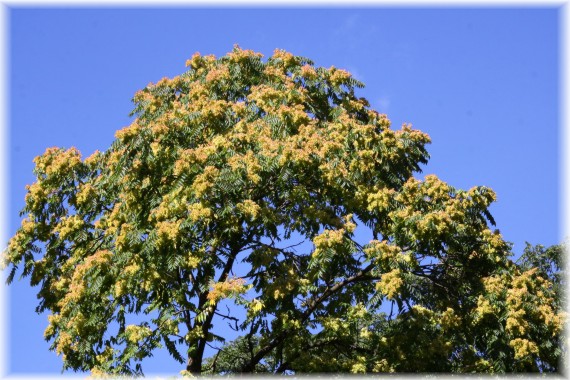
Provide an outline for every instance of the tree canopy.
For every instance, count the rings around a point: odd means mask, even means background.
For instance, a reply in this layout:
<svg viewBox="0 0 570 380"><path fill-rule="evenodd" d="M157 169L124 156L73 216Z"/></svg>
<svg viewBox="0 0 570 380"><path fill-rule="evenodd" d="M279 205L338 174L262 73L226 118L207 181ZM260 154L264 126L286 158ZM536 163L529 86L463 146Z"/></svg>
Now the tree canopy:
<svg viewBox="0 0 570 380"><path fill-rule="evenodd" d="M63 361L64 370L90 371L95 375L142 374L142 361L162 346L181 364L182 374L254 372L290 373L333 372L486 372L557 371L562 353L561 332L564 317L560 300L560 267L543 258L544 247L530 248L521 264L511 261L511 245L502 238L488 209L496 194L483 185L466 190L457 189L434 176L413 177L428 160L428 135L406 124L394 130L387 116L371 109L367 100L354 94L363 85L343 69L317 67L309 60L278 49L264 61L261 54L236 47L224 57L195 55L187 61L188 70L179 76L152 83L134 95L134 122L117 132L111 148L83 159L77 149L50 148L34 160L37 181L28 187L21 228L13 236L4 255L4 265L10 268L9 283L18 272L39 288L37 312L50 312L44 336Z"/></svg>

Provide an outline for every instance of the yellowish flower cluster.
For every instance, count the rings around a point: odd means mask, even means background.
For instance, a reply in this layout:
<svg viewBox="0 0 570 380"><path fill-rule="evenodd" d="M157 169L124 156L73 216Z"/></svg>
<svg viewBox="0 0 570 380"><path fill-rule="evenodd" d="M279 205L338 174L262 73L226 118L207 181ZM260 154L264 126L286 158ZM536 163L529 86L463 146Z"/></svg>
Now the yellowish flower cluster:
<svg viewBox="0 0 570 380"><path fill-rule="evenodd" d="M127 294L128 289L128 285L126 281L122 280L119 280L115 283L114 288L114 293L113 293L116 298L118 298L126 294Z"/></svg>
<svg viewBox="0 0 570 380"><path fill-rule="evenodd" d="M358 171L364 173L368 172L373 171L375 166L377 163L377 154L372 150L363 149L356 152L357 158L352 160L349 167L353 171Z"/></svg>
<svg viewBox="0 0 570 380"><path fill-rule="evenodd" d="M285 329L299 329L301 326L301 322L300 320L296 318L292 318L291 316L286 313L278 313L277 316Z"/></svg>
<svg viewBox="0 0 570 380"><path fill-rule="evenodd" d="M236 205L236 209L242 213L250 220L256 220L259 215L261 211L261 207L258 204L251 200L248 199Z"/></svg>
<svg viewBox="0 0 570 380"><path fill-rule="evenodd" d="M350 306L347 311L347 315L348 319L353 320L359 320L365 317L368 313L368 311L366 307L363 303L360 302L353 306Z"/></svg>
<svg viewBox="0 0 570 380"><path fill-rule="evenodd" d="M214 121L224 116L227 111L231 109L231 104L223 100L208 100L203 103L205 104L200 104L200 102L193 102L189 107L189 111L200 112L205 119L209 121Z"/></svg>
<svg viewBox="0 0 570 380"><path fill-rule="evenodd" d="M311 80L313 80L317 78L317 73L313 67L309 65L305 65L301 67L301 75L305 78Z"/></svg>
<svg viewBox="0 0 570 380"><path fill-rule="evenodd" d="M452 222L450 216L443 211L437 211L429 213L419 220L416 225L418 234L421 236L430 235L434 234L443 235L450 232Z"/></svg>
<svg viewBox="0 0 570 380"><path fill-rule="evenodd" d="M101 159L102 155L102 154L100 151L96 150L88 157L84 160L84 163L90 167L96 165L99 160Z"/></svg>
<svg viewBox="0 0 570 380"><path fill-rule="evenodd" d="M196 176L193 183L192 188L196 197L202 197L206 193L213 187L213 183L219 174L219 170L213 166L206 166L201 174Z"/></svg>
<svg viewBox="0 0 570 380"><path fill-rule="evenodd" d="M515 359L525 359L529 358L529 356L534 354L538 354L539 351L537 345L533 342L526 339L517 338L510 341L509 344L515 351Z"/></svg>
<svg viewBox="0 0 570 380"><path fill-rule="evenodd" d="M254 102L261 109L268 111L277 109L279 105L285 101L286 97L285 93L271 86L262 84L262 85L253 86L250 93L246 99L250 102Z"/></svg>
<svg viewBox="0 0 570 380"><path fill-rule="evenodd" d="M376 285L376 289L386 296L390 300L394 299L399 293L401 286L403 285L402 274L401 270L397 268L389 272L382 275L380 281Z"/></svg>
<svg viewBox="0 0 570 380"><path fill-rule="evenodd" d="M343 228L348 234L353 233L356 228L356 225L353 219L353 214L348 214L342 218L343 220Z"/></svg>
<svg viewBox="0 0 570 380"><path fill-rule="evenodd" d="M441 325L444 330L455 328L459 328L461 323L461 319L457 314L456 316L455 312L452 308L448 308L442 313L440 321Z"/></svg>
<svg viewBox="0 0 570 380"><path fill-rule="evenodd" d="M528 328L528 323L525 318L526 313L524 309L509 309L505 329L508 333L519 336L524 335Z"/></svg>
<svg viewBox="0 0 570 380"><path fill-rule="evenodd" d="M128 234L134 230L134 228L131 224L127 223L123 223L121 226L120 231L115 240L115 244L117 249L120 250L124 250L128 248Z"/></svg>
<svg viewBox="0 0 570 380"><path fill-rule="evenodd" d="M313 244L315 245L315 249L312 256L317 256L324 250L338 246L343 244L345 239L345 230L342 228L337 230L325 230L320 234L313 238Z"/></svg>
<svg viewBox="0 0 570 380"><path fill-rule="evenodd" d="M155 138L160 141L163 137L170 129L167 124L168 123L164 120L156 120L151 127L151 130Z"/></svg>
<svg viewBox="0 0 570 380"><path fill-rule="evenodd" d="M25 197L26 204L28 205L30 209L36 209L42 205L47 196L47 192L43 185L42 181L38 181L30 185L26 185L26 188L28 191Z"/></svg>
<svg viewBox="0 0 570 380"><path fill-rule="evenodd" d="M186 334L184 338L185 338L186 342L194 342L198 339L205 337L204 333L201 326L198 325L195 327ZM207 309L202 311L202 313L207 314L208 314L212 311L208 308Z"/></svg>
<svg viewBox="0 0 570 380"><path fill-rule="evenodd" d="M115 150L110 153L108 158L107 161L107 166L112 169L115 166L119 163L121 158L124 157L125 151L124 147L123 149Z"/></svg>
<svg viewBox="0 0 570 380"><path fill-rule="evenodd" d="M212 209L208 207L201 203L194 203L188 206L189 219L193 222L196 222L204 220L209 220L213 215Z"/></svg>
<svg viewBox="0 0 570 380"><path fill-rule="evenodd" d="M492 231L489 229L485 229L482 233L482 237L485 242L485 247L488 255L497 256L497 260L498 259L502 258L502 252L505 252L506 248L507 248L506 243L503 239L501 235L498 231Z"/></svg>
<svg viewBox="0 0 570 380"><path fill-rule="evenodd" d="M396 245L388 243L387 241L372 240L364 250L364 251L368 258L377 260L380 262L390 263L399 261L399 257L402 252L402 249Z"/></svg>
<svg viewBox="0 0 570 380"><path fill-rule="evenodd" d="M147 326L131 325L127 325L125 329L125 336L128 342L131 343L136 344L150 336L152 334L152 330Z"/></svg>
<svg viewBox="0 0 570 380"><path fill-rule="evenodd" d="M272 59L277 60L281 60L283 65L283 66L287 67L291 65L295 64L295 57L290 53L284 50L280 49L275 49L272 56Z"/></svg>
<svg viewBox="0 0 570 380"><path fill-rule="evenodd" d="M435 315L434 311L431 310L423 306L419 305L416 305L412 306L413 315L416 320L434 321Z"/></svg>
<svg viewBox="0 0 570 380"><path fill-rule="evenodd" d="M221 299L226 298L240 294L244 293L250 288L245 285L245 280L241 278L230 278L226 280L227 281L214 283L208 294L207 298L212 302L217 302Z"/></svg>
<svg viewBox="0 0 570 380"><path fill-rule="evenodd" d="M188 268L193 269L198 267L201 261L201 259L199 256L195 256L195 254L191 252L188 255L187 264Z"/></svg>
<svg viewBox="0 0 570 380"><path fill-rule="evenodd" d="M115 350L109 346L107 346L104 351L100 354L96 356L96 362L101 365L108 362L112 358L113 358Z"/></svg>
<svg viewBox="0 0 570 380"><path fill-rule="evenodd" d="M216 60L216 57L213 55L202 56L199 52L197 52L192 55L191 59L187 60L186 63L186 67L190 67L195 70L197 70L212 63Z"/></svg>
<svg viewBox="0 0 570 380"><path fill-rule="evenodd" d="M140 132L142 128L136 120L135 122L134 122L130 125L120 130L119 130L115 133L115 137L120 140L124 140L135 136Z"/></svg>
<svg viewBox="0 0 570 380"><path fill-rule="evenodd" d="M515 350L515 359L530 363L534 362L535 356L539 354L539 343L536 339L537 329L542 329L541 325L546 326L553 336L560 334L564 323L564 313L554 310L551 289L551 284L537 273L537 267L523 272L516 270L512 273L504 273L481 279L487 294L479 296L478 305L475 311L476 316L475 320L476 324L485 315L491 315L500 320L505 317L505 331L510 340L509 345Z"/></svg>
<svg viewBox="0 0 570 380"><path fill-rule="evenodd" d="M329 79L332 85L335 86L341 85L346 83L348 79L352 78L351 77L351 74L345 70L341 69L338 69L333 66L331 66L328 71L329 75Z"/></svg>
<svg viewBox="0 0 570 380"><path fill-rule="evenodd" d="M59 239L64 240L83 228L84 228L85 224L84 220L80 216L76 215L71 215L73 216L65 217L61 218L60 222L54 227L54 232L59 234Z"/></svg>
<svg viewBox="0 0 570 380"><path fill-rule="evenodd" d="M190 84L190 86L187 97L192 103L197 102L201 105L205 105L205 104L209 98L209 89L206 84L203 84L199 82L195 82ZM193 108L188 108L188 111L200 111L195 107ZM192 104L188 104L188 107L192 107Z"/></svg>
<svg viewBox="0 0 570 380"><path fill-rule="evenodd" d="M58 339L57 340L56 348L55 350L57 355L61 355L70 352L72 349L73 339L71 335L65 331L62 331L59 335Z"/></svg>
<svg viewBox="0 0 570 380"><path fill-rule="evenodd" d="M353 373L367 373L366 363L367 361L365 356L364 356L358 355L356 361L352 366L350 372Z"/></svg>
<svg viewBox="0 0 570 380"><path fill-rule="evenodd" d="M373 368L373 372L378 373L393 373L396 371L393 365L389 363L387 359L383 359L376 361Z"/></svg>
<svg viewBox="0 0 570 380"><path fill-rule="evenodd" d="M483 278L482 281L486 292L492 294L501 294L505 289L505 282L504 284L505 279L499 275L493 275L495 276L491 276Z"/></svg>
<svg viewBox="0 0 570 380"><path fill-rule="evenodd" d="M267 77L271 79L272 82L282 84L288 81L290 79L287 75L287 68L282 63L275 65L269 65L265 66L263 72Z"/></svg>
<svg viewBox="0 0 570 380"><path fill-rule="evenodd" d="M55 334L56 328L60 320L60 316L57 314L51 314L53 315L48 315L48 325L46 329L44 331L44 338L48 339L52 337Z"/></svg>
<svg viewBox="0 0 570 380"><path fill-rule="evenodd" d="M8 242L7 252L2 252L1 256L0 269L5 269L10 263L19 261L23 254L24 254L26 245L29 240L28 235L22 231L18 231Z"/></svg>
<svg viewBox="0 0 570 380"><path fill-rule="evenodd" d="M175 242L179 234L181 220L176 221L162 221L157 223L156 228L157 234L159 238L162 243Z"/></svg>
<svg viewBox="0 0 570 380"><path fill-rule="evenodd" d="M294 126L298 127L303 124L307 123L311 120L309 116L304 112L304 106L301 104L296 104L292 106L281 104L275 112L284 123L290 122Z"/></svg>
<svg viewBox="0 0 570 380"><path fill-rule="evenodd" d="M79 206L83 205L87 203L91 200L96 196L96 191L94 187L93 187L91 183L81 184L80 186L76 196L76 201Z"/></svg>
<svg viewBox="0 0 570 380"><path fill-rule="evenodd" d="M72 335L76 336L80 336L87 320L87 319L81 312L77 312L73 317L69 319L66 325L67 329L72 332Z"/></svg>
<svg viewBox="0 0 570 380"><path fill-rule="evenodd" d="M360 331L358 336L362 339L368 339L373 335L367 327L363 327Z"/></svg>
<svg viewBox="0 0 570 380"><path fill-rule="evenodd" d="M552 309L552 307L546 304L538 306L536 310L540 318L552 331L552 336L559 334L562 330L564 326L565 321L567 318L567 313L563 312L555 313Z"/></svg>
<svg viewBox="0 0 570 380"><path fill-rule="evenodd" d="M479 295L477 302L477 306L475 310L475 321L478 321L482 319L486 316L489 315L493 315L496 311L487 298L486 299L483 295Z"/></svg>
<svg viewBox="0 0 570 380"><path fill-rule="evenodd" d="M86 258L81 264L77 265L70 282L68 291L64 298L58 303L62 308L62 314L70 302L74 302L83 297L87 289L86 274L88 270L94 267L99 267L102 269L108 268L113 254L111 251L105 250L101 250Z"/></svg>
<svg viewBox="0 0 570 380"><path fill-rule="evenodd" d="M252 151L248 151L242 158L242 164L245 168L247 177L252 183L257 184L261 181L261 177L259 174L262 169L261 164L260 166L259 160Z"/></svg>
<svg viewBox="0 0 570 380"><path fill-rule="evenodd" d="M249 318L251 318L259 314L263 309L265 305L264 305L263 301L260 300L256 298L254 298L249 304L247 313Z"/></svg>
<svg viewBox="0 0 570 380"><path fill-rule="evenodd" d="M230 62L234 62L238 63L241 62L246 61L252 58L262 58L263 54L256 52L253 51L248 49L248 50L241 49L238 45L234 45L234 50L226 55L230 58Z"/></svg>
<svg viewBox="0 0 570 380"><path fill-rule="evenodd" d="M90 375L88 379L92 378L95 379L105 379L114 378L115 376L108 373L104 370L99 367L100 366L96 366L90 369Z"/></svg>
<svg viewBox="0 0 570 380"><path fill-rule="evenodd" d="M267 294L271 294L275 300L284 298L288 294L299 284L300 280L295 270L292 266L286 264L282 264L283 273L287 274L277 278L270 284L266 288Z"/></svg>
<svg viewBox="0 0 570 380"><path fill-rule="evenodd" d="M32 216L30 215L26 218L21 221L21 228L22 232L26 234L30 234L33 233L33 232L37 226L37 224L33 221L29 219Z"/></svg>
<svg viewBox="0 0 570 380"><path fill-rule="evenodd" d="M47 148L43 155L37 157L33 160L36 166L36 169L44 172L49 175L62 172L77 165L81 162L81 153L74 147L66 150L59 148L53 147L51 148Z"/></svg>

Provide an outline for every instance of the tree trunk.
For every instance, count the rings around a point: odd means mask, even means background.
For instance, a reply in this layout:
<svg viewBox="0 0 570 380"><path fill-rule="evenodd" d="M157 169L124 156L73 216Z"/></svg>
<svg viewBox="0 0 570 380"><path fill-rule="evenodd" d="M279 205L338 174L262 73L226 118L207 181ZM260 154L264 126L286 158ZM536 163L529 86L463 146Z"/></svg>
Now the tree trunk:
<svg viewBox="0 0 570 380"><path fill-rule="evenodd" d="M186 371L190 373L195 376L199 376L201 373L202 368L201 367L202 360L198 358L189 356L189 357L187 361Z"/></svg>
<svg viewBox="0 0 570 380"><path fill-rule="evenodd" d="M197 376L201 375L202 369L202 364L205 345L206 341L204 337L198 340L196 349L189 353L188 357L186 370L193 375Z"/></svg>
<svg viewBox="0 0 570 380"><path fill-rule="evenodd" d="M210 330L212 327L212 322L217 306L218 305L214 305L200 326L202 331L202 338L199 338L196 342L196 347L188 352L187 369L192 375L197 376L201 374L202 370L202 362L208 335ZM226 280L235 260L235 259L241 248L241 246L233 249L231 254L227 261L221 274L217 282L222 282ZM199 297L199 310L204 311L204 306L206 302L209 291L205 290ZM199 325L196 321L193 328L195 328ZM213 274L209 274L209 277L213 277Z"/></svg>

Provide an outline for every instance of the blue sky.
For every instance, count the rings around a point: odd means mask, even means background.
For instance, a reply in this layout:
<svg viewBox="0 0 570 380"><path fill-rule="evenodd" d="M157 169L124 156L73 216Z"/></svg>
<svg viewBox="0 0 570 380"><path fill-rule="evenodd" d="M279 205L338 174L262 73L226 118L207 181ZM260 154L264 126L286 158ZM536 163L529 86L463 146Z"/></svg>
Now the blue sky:
<svg viewBox="0 0 570 380"><path fill-rule="evenodd" d="M380 8L241 8L113 9L15 8L9 9L9 93L9 234L13 234L19 225L18 211L24 206L25 185L34 182L32 159L50 146L77 147L86 157L96 149L105 150L114 139L114 132L130 123L131 96L148 83L183 73L185 61L196 51L219 56L229 52L235 43L269 56L276 47L310 58L319 66L335 66L350 71L367 86L357 93L367 98L374 109L387 113L395 128L407 121L432 137L430 162L419 176L432 173L460 189L482 184L495 189L499 201L490 208L505 239L514 243L514 252L521 253L525 242L548 245L561 242L560 213L561 120L559 114L559 11L555 8ZM30 289L26 279L9 286L8 370L12 373L60 373L61 361L42 339L47 316L34 314L36 289ZM181 367L166 355L159 354L142 368L147 372L168 372L176 375Z"/></svg>

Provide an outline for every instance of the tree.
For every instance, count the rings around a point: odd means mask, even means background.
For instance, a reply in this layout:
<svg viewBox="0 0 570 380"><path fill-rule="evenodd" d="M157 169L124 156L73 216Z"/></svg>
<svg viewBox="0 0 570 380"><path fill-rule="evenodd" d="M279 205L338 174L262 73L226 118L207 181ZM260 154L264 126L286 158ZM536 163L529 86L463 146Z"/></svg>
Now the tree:
<svg viewBox="0 0 570 380"><path fill-rule="evenodd" d="M136 93L133 124L117 132L112 146L83 160L76 149L51 148L35 159L37 182L29 186L21 225L4 254L4 265L11 267L8 282L12 281L19 265L33 286L39 286L37 312L51 312L45 336L67 369L103 374L142 374L141 361L163 346L183 366L183 374L208 372L437 371L478 372L557 371L561 350L562 315L553 284L534 262L523 268L510 261L510 244L488 226L495 224L488 210L496 195L487 187L458 190L431 174L420 180L413 176L427 160L428 135L405 124L394 131L387 116L370 109L367 101L354 93L362 85L345 70L316 68L310 60L278 50L264 62L260 54L237 47L221 58L196 54L186 63L190 70L172 79L165 78ZM205 361L206 346L222 343L225 321L243 334ZM363 230L373 238L362 242Z"/></svg>

